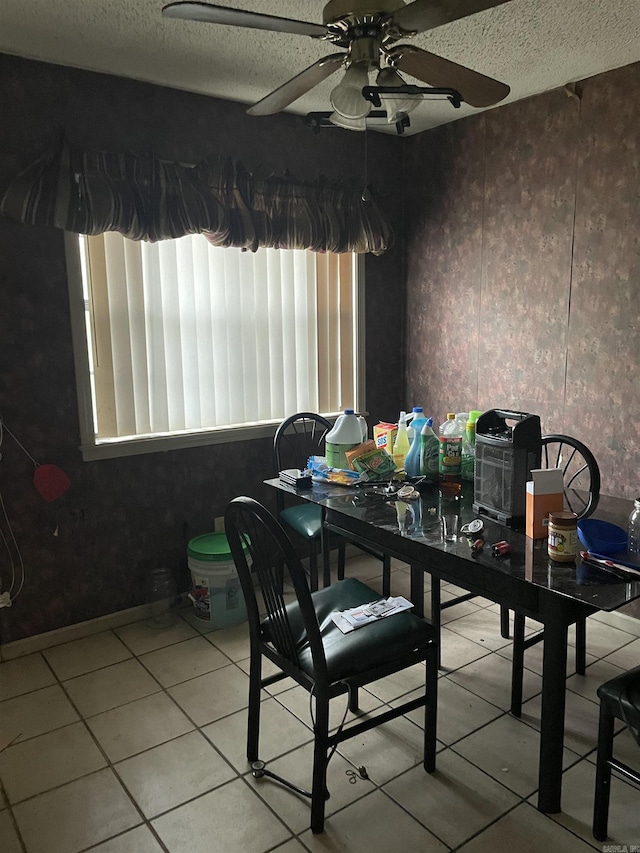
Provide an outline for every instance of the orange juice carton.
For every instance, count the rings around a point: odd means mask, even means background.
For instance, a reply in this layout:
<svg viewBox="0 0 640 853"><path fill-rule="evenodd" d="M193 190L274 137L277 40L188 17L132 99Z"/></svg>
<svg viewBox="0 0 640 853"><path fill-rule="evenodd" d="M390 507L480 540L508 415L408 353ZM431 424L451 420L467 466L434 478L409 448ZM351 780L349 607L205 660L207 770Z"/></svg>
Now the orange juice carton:
<svg viewBox="0 0 640 853"><path fill-rule="evenodd" d="M393 424L384 422L379 422L373 429L373 434L376 447L379 450L385 450L391 457L393 452L393 446L397 432L397 424Z"/></svg>
<svg viewBox="0 0 640 853"><path fill-rule="evenodd" d="M532 479L526 483L526 524L525 531L527 536L533 540L547 538L548 532L548 517L550 512L562 511L564 505L563 482L563 471L557 467L549 469L532 469L531 474Z"/></svg>

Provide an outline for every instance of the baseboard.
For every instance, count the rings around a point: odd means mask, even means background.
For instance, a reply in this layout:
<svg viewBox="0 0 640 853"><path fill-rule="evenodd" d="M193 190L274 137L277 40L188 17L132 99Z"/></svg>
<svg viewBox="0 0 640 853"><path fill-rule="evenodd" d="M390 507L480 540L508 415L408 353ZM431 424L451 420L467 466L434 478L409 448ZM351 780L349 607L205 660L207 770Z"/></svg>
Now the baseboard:
<svg viewBox="0 0 640 853"><path fill-rule="evenodd" d="M6 661L41 651L48 648L112 629L117 628L148 617L148 605L145 604L89 620L0 645L0 662ZM363 553L349 543L346 547L346 558ZM330 556L330 564L334 565L337 561L337 551L331 551ZM182 597L183 606L190 607L191 603L186 593Z"/></svg>
<svg viewBox="0 0 640 853"><path fill-rule="evenodd" d="M126 625L147 618L149 614L149 604L145 604L119 611L89 620L0 645L0 662L7 661L43 650L48 648ZM191 603L186 594L181 597L183 607L190 607Z"/></svg>
<svg viewBox="0 0 640 853"><path fill-rule="evenodd" d="M148 605L144 604L83 622L39 634L23 639L0 645L0 662L6 661L37 652L48 648L126 625L148 617ZM627 629L631 633L638 635L638 619L625 613L601 611L593 615L595 618L621 630ZM346 552L348 556L356 556L361 553L354 545L347 545ZM192 605L186 594L181 597L183 607L188 608ZM332 563L337 559L332 555Z"/></svg>

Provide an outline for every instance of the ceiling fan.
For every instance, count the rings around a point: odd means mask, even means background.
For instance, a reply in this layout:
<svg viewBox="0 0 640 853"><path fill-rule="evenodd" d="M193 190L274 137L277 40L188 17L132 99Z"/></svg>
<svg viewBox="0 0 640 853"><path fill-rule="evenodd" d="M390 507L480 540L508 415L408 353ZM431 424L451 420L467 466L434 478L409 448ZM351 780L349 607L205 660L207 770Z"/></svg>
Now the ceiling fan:
<svg viewBox="0 0 640 853"><path fill-rule="evenodd" d="M344 68L345 74L330 96L333 113L331 121L340 126L363 131L372 103L362 95L362 89L369 84L369 73L377 70L376 83L378 87L393 87L397 92L384 98L389 123L416 107L420 97L415 95L403 95L396 90L406 84L399 70L433 87L446 87L458 91L465 102L475 107L489 107L504 99L511 92L508 85L410 44L395 44L400 40L502 4L509 0L417 0L407 3L402 0L329 0L323 11L323 23L319 24L189 0L178 0L164 6L162 12L164 17L295 34L329 42L347 52L332 53L320 59L246 110L250 115L270 115L281 111L339 69Z"/></svg>

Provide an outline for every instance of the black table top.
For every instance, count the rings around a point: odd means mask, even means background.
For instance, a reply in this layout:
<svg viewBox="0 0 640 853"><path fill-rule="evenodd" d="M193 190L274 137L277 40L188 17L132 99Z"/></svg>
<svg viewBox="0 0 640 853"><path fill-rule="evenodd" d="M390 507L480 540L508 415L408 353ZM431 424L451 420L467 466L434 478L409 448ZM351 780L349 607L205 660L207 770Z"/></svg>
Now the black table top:
<svg viewBox="0 0 640 853"><path fill-rule="evenodd" d="M548 590L600 610L611 611L619 608L640 596L640 573L637 581L621 580L602 570L583 563L579 555L573 563L557 563L548 558L546 539L533 541L524 535L523 527L510 527L483 516L485 546L480 556L472 554L471 543L475 537L459 536L457 542L431 542L424 531L441 509L441 497L437 485L422 491L419 500L402 502L378 496L367 497L363 489L314 482L312 489L300 490L282 485L276 478L265 482L272 486L323 506L329 511L346 517L361 526L368 525L391 536L401 537L402 543L398 542L398 552L405 552L415 544L412 554L419 555L426 547L424 563L449 555L468 563L466 575L469 579L481 568L492 573L497 584L501 573L504 581L524 581L542 590ZM632 501L602 495L593 517L609 521L625 529ZM479 517L472 509L473 498L471 486L464 483L459 508L461 525ZM511 547L508 556L496 558L492 556L491 544L505 539Z"/></svg>

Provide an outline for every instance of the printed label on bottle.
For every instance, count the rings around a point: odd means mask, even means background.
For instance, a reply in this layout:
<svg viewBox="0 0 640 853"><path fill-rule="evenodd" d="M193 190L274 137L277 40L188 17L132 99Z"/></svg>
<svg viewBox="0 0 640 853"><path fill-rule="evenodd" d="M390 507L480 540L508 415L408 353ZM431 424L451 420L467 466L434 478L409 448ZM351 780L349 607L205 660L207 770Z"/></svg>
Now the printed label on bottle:
<svg viewBox="0 0 640 853"><path fill-rule="evenodd" d="M463 480L474 481L475 460L475 456L463 454L461 464L461 472Z"/></svg>
<svg viewBox="0 0 640 853"><path fill-rule="evenodd" d="M325 447L325 454L327 465L333 468L347 469L349 467L345 456L346 452L353 450L358 444L351 443L345 444L337 444L326 442Z"/></svg>
<svg viewBox="0 0 640 853"><path fill-rule="evenodd" d="M439 474L460 475L461 469L462 437L450 436L439 437Z"/></svg>
<svg viewBox="0 0 640 853"><path fill-rule="evenodd" d="M548 537L548 551L550 558L559 561L569 561L574 559L578 550L578 542L577 531L572 528L559 528L553 527L550 523Z"/></svg>
<svg viewBox="0 0 640 853"><path fill-rule="evenodd" d="M439 463L439 444L432 436L431 439L423 444L421 465L424 474L429 481L434 481L438 479Z"/></svg>

